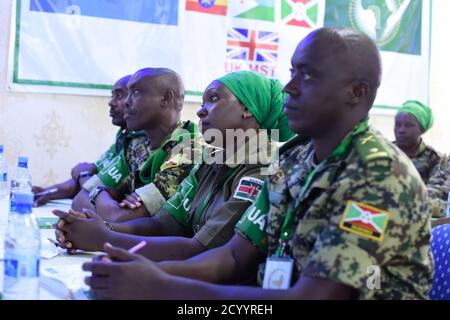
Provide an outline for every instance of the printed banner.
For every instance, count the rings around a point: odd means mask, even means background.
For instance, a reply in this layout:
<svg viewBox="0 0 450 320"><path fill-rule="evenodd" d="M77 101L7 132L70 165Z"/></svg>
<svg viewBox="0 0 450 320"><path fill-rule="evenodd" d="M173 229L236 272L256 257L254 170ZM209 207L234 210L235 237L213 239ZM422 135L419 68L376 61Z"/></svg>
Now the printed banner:
<svg viewBox="0 0 450 320"><path fill-rule="evenodd" d="M406 100L418 100L428 103L431 0L96 0L15 0L9 67L9 82L11 90L74 94L109 95L112 84L119 78L145 67L167 67L179 72L185 83L188 101L200 101L203 91L213 79L237 70L252 70L285 83L289 80L290 59L299 41L311 31L324 26L352 28L366 33L376 42L381 51L383 62L383 81L377 97L375 110L392 112Z"/></svg>

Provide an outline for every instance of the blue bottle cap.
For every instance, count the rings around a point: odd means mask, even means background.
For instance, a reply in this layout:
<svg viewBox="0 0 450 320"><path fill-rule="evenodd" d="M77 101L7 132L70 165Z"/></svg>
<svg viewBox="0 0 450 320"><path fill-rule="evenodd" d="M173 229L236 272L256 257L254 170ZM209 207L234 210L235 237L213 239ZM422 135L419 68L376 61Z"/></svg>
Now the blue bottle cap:
<svg viewBox="0 0 450 320"><path fill-rule="evenodd" d="M3 153L4 149L4 145L0 144L0 153Z"/></svg>
<svg viewBox="0 0 450 320"><path fill-rule="evenodd" d="M28 162L28 158L26 157L19 157L18 160L18 165L20 166L22 165L27 166Z"/></svg>

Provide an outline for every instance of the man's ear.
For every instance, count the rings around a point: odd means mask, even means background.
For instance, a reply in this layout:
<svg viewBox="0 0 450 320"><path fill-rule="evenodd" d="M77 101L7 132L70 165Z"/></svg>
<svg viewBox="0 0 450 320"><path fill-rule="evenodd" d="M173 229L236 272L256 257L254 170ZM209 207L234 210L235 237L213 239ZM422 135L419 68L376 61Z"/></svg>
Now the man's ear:
<svg viewBox="0 0 450 320"><path fill-rule="evenodd" d="M349 104L353 105L357 105L360 101L368 97L370 88L368 82L364 81L359 81L351 84L348 89L348 100Z"/></svg>
<svg viewBox="0 0 450 320"><path fill-rule="evenodd" d="M167 107L174 99L174 95L173 91L169 89L170 90L166 90L163 96L161 107L162 108Z"/></svg>

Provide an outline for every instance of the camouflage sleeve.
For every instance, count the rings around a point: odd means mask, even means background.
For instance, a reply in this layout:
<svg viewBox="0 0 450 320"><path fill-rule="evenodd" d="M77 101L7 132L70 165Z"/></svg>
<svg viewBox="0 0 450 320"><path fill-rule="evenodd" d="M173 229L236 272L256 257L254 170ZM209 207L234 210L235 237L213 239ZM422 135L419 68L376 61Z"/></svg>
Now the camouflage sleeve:
<svg viewBox="0 0 450 320"><path fill-rule="evenodd" d="M265 179L262 189L254 203L248 208L236 225L235 232L245 238L264 253L267 253L268 250L266 230L267 216L269 209L269 202L268 179Z"/></svg>
<svg viewBox="0 0 450 320"><path fill-rule="evenodd" d="M167 200L175 194L180 183L188 176L190 171L194 165L192 164L182 164L182 165L171 167L166 168L157 173L154 178L153 183L156 188L160 193L163 198Z"/></svg>
<svg viewBox="0 0 450 320"><path fill-rule="evenodd" d="M410 269L405 267L401 275L396 273L396 277L401 277L412 286L429 287L430 279L426 276L429 269L429 251L430 217L427 210L426 189L420 177L409 173L406 164L397 162L392 164L393 171L389 172L373 168L364 174L356 175L354 179L342 181L327 204L327 209L332 212L331 218L324 226L314 245L302 271L303 276L323 278L355 288L366 297L371 297L374 293L367 284L373 269L389 270L389 264L411 265ZM408 259L407 263L401 259Z"/></svg>
<svg viewBox="0 0 450 320"><path fill-rule="evenodd" d="M234 229L237 222L248 208L255 200L263 185L261 178L260 168L244 172L235 177L231 186L230 197L210 216L202 227L196 233L194 237L205 247L209 249L221 246L230 240L234 233ZM222 194L216 195L222 197Z"/></svg>
<svg viewBox="0 0 450 320"><path fill-rule="evenodd" d="M448 158L447 156L443 156L440 162L433 170L427 185L429 204L433 219L434 218L438 218L446 216L448 195L450 187L449 185Z"/></svg>

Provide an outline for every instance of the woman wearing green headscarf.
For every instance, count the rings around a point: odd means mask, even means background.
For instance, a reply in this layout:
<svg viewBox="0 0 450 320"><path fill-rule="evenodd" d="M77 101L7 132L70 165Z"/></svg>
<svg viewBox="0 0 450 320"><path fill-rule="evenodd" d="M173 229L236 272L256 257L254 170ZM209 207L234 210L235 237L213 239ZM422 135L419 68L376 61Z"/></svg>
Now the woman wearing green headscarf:
<svg viewBox="0 0 450 320"><path fill-rule="evenodd" d="M281 83L252 72L241 71L229 74L212 82L205 90L203 96L203 103L197 113L205 140L209 143L205 157L191 171L189 175L180 185L176 192L154 216L129 221L125 224L109 224L118 233L107 229L102 221L95 223L94 219L72 219L78 224L84 224L66 230L76 230L76 234L70 231L66 233L74 248L92 251L102 250L104 242L108 242L124 248L129 248L142 239L148 243L140 252L154 261L186 259L208 249L224 245L234 235L234 227L244 213L257 197L262 187L267 167L276 148L275 144L270 141L272 137L284 142L294 136L287 126L287 120L283 112L284 96ZM255 223L264 224L263 220Z"/></svg>
<svg viewBox="0 0 450 320"><path fill-rule="evenodd" d="M396 140L395 143L402 151L406 153L413 162L420 174L424 182L427 183L432 171L441 159L442 155L431 147L425 144L421 136L432 127L434 119L431 108L417 101L407 101L402 106L397 113L395 119L395 126L394 131Z"/></svg>

